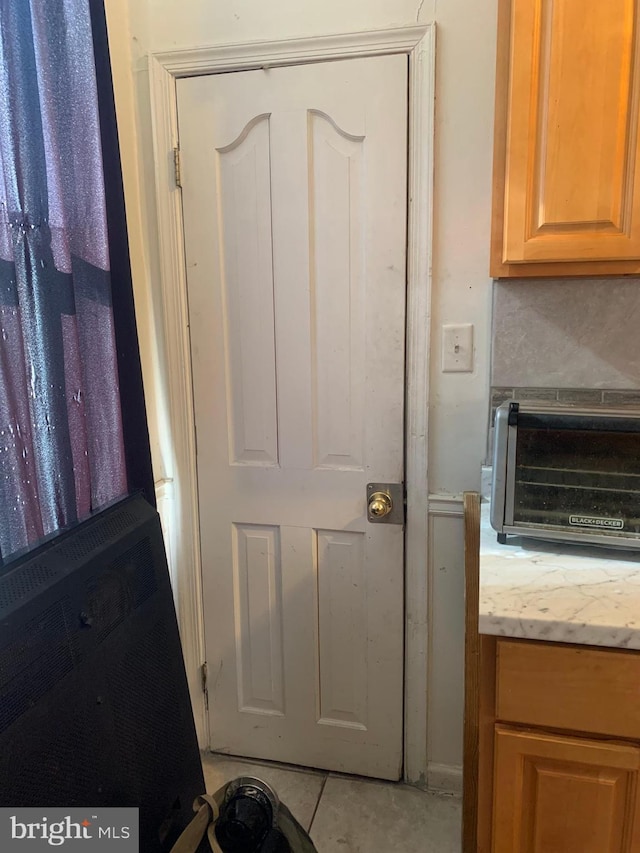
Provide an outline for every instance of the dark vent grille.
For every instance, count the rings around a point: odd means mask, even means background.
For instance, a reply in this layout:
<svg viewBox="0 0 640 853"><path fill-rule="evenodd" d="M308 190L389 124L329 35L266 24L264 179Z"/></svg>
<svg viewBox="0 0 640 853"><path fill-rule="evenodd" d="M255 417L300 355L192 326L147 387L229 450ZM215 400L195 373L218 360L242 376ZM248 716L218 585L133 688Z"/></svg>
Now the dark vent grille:
<svg viewBox="0 0 640 853"><path fill-rule="evenodd" d="M0 610L8 609L26 597L40 586L50 580L56 575L56 571L49 566L38 564L29 565L29 572L20 571L10 574L0 581Z"/></svg>
<svg viewBox="0 0 640 853"><path fill-rule="evenodd" d="M138 607L156 591L157 585L150 540L146 538L136 544L111 563L107 569L88 581L79 620L95 634L98 643L102 643L116 627L121 624L134 607Z"/></svg>
<svg viewBox="0 0 640 853"><path fill-rule="evenodd" d="M126 571L133 593L135 607L139 606L157 590L157 583L152 550L149 538L145 538L120 556L112 565L113 570Z"/></svg>
<svg viewBox="0 0 640 853"><path fill-rule="evenodd" d="M76 684L75 696L70 689L58 698L58 703L48 707L46 703L31 709L25 721L26 725L16 726L9 737L5 738L3 759L0 763L0 789L3 793L3 803L70 807L75 805L82 806L99 799L95 763L95 721L90 718L78 692Z"/></svg>
<svg viewBox="0 0 640 853"><path fill-rule="evenodd" d="M110 570L91 579L87 585L87 591L81 618L91 630L96 633L98 643L102 642L125 618L132 608L130 592L126 580L121 573Z"/></svg>
<svg viewBox="0 0 640 853"><path fill-rule="evenodd" d="M62 559L76 561L84 558L107 542L112 540L132 525L136 523L137 519L133 514L126 510L122 510L103 520L90 529L80 534L76 534L73 538L61 545L57 552Z"/></svg>
<svg viewBox="0 0 640 853"><path fill-rule="evenodd" d="M74 667L72 648L69 642L67 626L68 599L64 598L48 608L26 626L20 636L0 650L0 689L2 693L2 702L0 706L0 733L30 707Z"/></svg>
<svg viewBox="0 0 640 853"><path fill-rule="evenodd" d="M4 686L23 670L46 655L51 653L52 647L61 643L66 645L68 641L67 622L69 600L65 597L47 608L24 626L19 636L14 635L11 639L0 648L0 686Z"/></svg>
<svg viewBox="0 0 640 853"><path fill-rule="evenodd" d="M28 587L46 581L25 598L22 589L14 606L0 613L0 798L4 806L134 806L140 808L140 851L168 850L192 816L190 805L204 787L158 515L140 496L134 496L43 545L20 563L20 570L29 575L29 565L49 565L58 570L51 576L38 567L27 582ZM178 809L167 837L160 844L158 832L168 816ZM0 590L15 570L0 574ZM83 536L75 548L72 539Z"/></svg>
<svg viewBox="0 0 640 853"><path fill-rule="evenodd" d="M156 624L140 642L135 655L129 655L110 670L108 675L115 731L118 740L121 759L120 771L123 779L127 779L130 787L135 785L138 797L167 766L174 766L174 762L180 760L181 743L177 733L182 723L178 710L182 708L174 676L175 650L171 648L164 625Z"/></svg>

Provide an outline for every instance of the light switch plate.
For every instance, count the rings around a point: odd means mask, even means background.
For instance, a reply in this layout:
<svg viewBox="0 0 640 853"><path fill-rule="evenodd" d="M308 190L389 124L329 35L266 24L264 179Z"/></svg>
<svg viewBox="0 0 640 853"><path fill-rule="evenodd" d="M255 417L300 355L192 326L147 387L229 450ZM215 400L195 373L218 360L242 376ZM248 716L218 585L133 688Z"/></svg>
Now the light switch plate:
<svg viewBox="0 0 640 853"><path fill-rule="evenodd" d="M473 372L473 324L468 324L442 325L442 372Z"/></svg>

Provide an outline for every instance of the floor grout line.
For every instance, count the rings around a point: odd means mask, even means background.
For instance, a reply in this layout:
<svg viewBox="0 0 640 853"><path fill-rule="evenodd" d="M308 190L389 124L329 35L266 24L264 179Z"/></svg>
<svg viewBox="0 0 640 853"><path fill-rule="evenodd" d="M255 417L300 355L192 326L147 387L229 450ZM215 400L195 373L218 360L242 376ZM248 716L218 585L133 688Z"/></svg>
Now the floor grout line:
<svg viewBox="0 0 640 853"><path fill-rule="evenodd" d="M324 778L322 784L315 807L311 819L307 832L310 833L320 804L321 799L323 795L326 784L330 774L327 773Z"/></svg>

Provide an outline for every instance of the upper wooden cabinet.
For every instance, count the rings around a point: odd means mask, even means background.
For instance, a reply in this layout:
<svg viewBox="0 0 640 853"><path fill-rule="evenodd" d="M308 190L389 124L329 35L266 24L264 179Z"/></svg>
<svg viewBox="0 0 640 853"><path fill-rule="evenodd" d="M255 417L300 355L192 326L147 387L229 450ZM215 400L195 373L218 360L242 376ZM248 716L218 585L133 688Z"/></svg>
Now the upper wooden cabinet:
<svg viewBox="0 0 640 853"><path fill-rule="evenodd" d="M500 0L498 49L492 252L492 276L593 275L640 272L640 15L640 0Z"/></svg>

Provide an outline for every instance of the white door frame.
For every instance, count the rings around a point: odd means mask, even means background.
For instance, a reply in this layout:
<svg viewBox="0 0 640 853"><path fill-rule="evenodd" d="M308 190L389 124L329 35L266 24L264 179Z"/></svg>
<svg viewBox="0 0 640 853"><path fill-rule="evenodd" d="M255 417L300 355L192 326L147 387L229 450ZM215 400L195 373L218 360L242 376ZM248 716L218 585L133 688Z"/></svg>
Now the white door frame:
<svg viewBox="0 0 640 853"><path fill-rule="evenodd" d="M427 776L427 510L427 445L431 284L435 78L435 24L277 41L219 45L151 54L149 64L160 275L160 297L164 328L173 477L161 485L167 498L163 513L183 647L200 746L208 746L208 719L200 679L204 653L204 618L202 601L194 410L193 406L187 292L181 200L175 179L174 152L178 144L176 79L181 77L385 54L407 54L409 62L409 129L406 370L406 460L407 520L405 534L405 613L404 780L425 787Z"/></svg>

